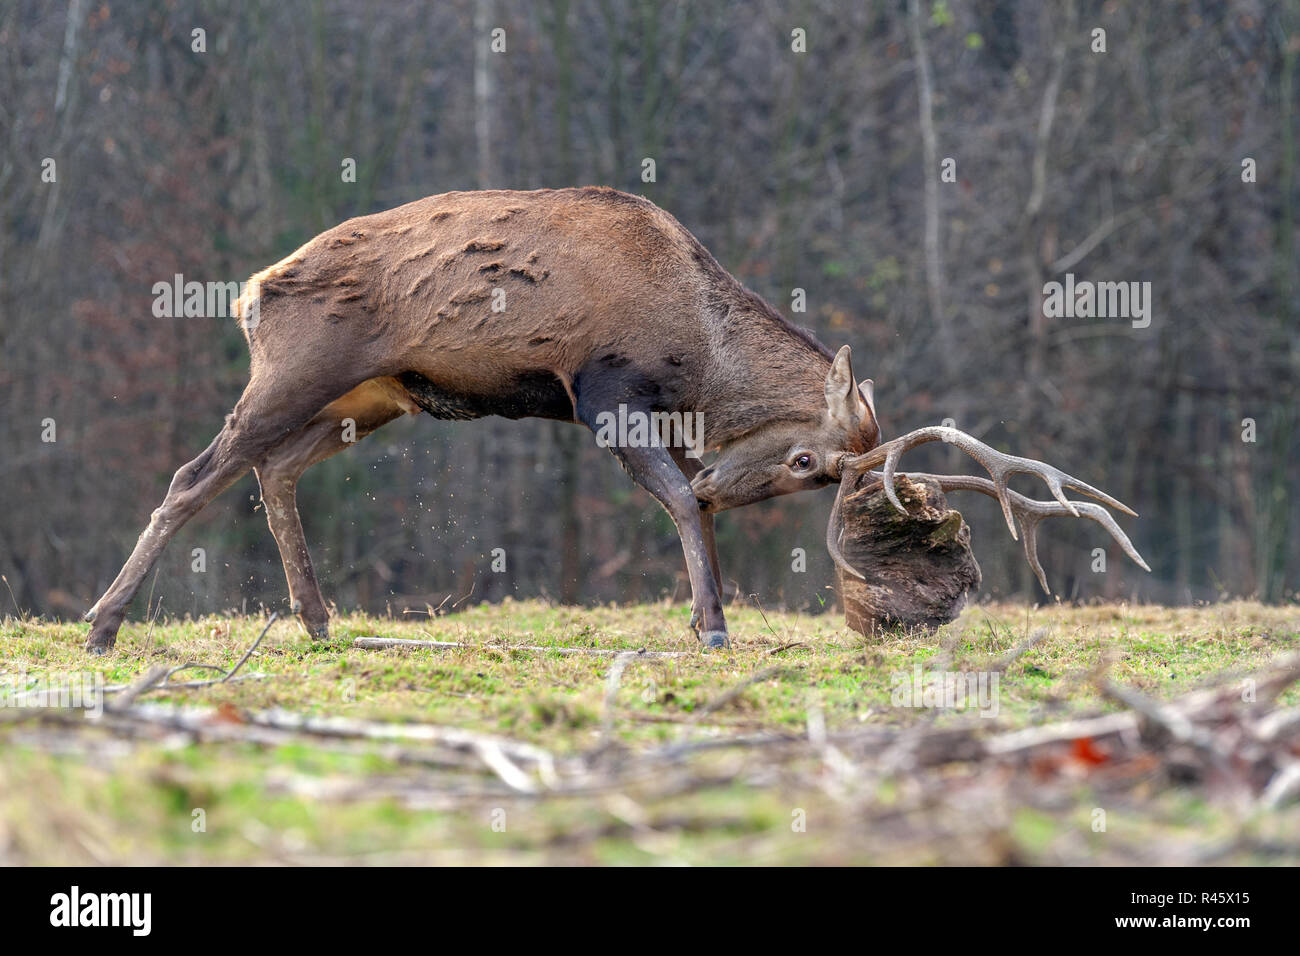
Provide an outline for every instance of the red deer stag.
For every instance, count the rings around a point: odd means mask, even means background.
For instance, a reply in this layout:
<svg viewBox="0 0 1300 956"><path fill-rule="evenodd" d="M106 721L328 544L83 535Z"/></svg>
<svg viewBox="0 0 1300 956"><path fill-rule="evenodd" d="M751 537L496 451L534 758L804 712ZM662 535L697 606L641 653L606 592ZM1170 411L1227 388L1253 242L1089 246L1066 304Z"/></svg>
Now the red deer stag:
<svg viewBox="0 0 1300 956"><path fill-rule="evenodd" d="M623 466L669 512L681 537L692 590L691 626L706 647L728 646L713 528L713 513L773 496L822 486L839 478L841 461L860 461L879 441L870 382L855 383L847 345L836 355L736 281L675 218L644 199L606 188L448 193L342 223L251 278L238 308L251 353L251 381L209 448L179 470L119 575L91 610L87 650L101 654L113 645L128 606L165 545L184 523L251 468L256 471L269 525L283 560L292 607L312 635L326 636L329 616L313 570L295 502L296 482L306 469L402 414L424 411L443 419L544 417L598 429L613 415L693 413L703 425L703 447L721 453L709 468L683 442L635 441L609 443ZM1118 504L1069 478L1066 483Z"/></svg>

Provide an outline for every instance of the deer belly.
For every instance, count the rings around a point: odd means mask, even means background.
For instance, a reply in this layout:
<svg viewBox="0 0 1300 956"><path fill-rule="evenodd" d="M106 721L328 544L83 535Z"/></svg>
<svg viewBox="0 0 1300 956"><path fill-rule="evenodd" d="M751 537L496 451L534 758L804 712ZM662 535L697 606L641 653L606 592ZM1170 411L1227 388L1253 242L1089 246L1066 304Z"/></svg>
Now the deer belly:
<svg viewBox="0 0 1300 956"><path fill-rule="evenodd" d="M416 372L406 372L396 378L419 407L436 418L446 420L468 420L494 415L512 419L535 417L572 421L574 414L571 400L561 380L549 371L524 372L495 388L468 390L443 386Z"/></svg>

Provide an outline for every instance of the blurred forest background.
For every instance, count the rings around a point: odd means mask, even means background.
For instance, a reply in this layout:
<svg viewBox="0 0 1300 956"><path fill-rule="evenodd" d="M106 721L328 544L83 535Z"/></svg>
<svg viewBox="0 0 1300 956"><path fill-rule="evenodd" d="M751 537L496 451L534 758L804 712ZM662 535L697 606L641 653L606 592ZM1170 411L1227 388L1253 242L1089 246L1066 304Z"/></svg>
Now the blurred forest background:
<svg viewBox="0 0 1300 956"><path fill-rule="evenodd" d="M1051 461L1136 507L1142 519L1121 521L1156 572L1136 570L1090 522L1051 521L1039 537L1049 578L1063 598L1132 597L1178 603L1232 594L1295 602L1300 559L1297 231L1297 111L1300 1L762 0L747 3L574 0L350 3L337 0L4 1L0 8L0 489L0 566L21 608L54 615L79 615L111 581L179 465L207 446L247 380L247 349L231 319L153 317L154 283L172 278L238 282L343 219L452 189L606 184L645 195L675 215L737 277L833 348L850 342L859 376L872 376L886 437L945 418L1005 450ZM540 421L452 423L405 417L304 476L299 503L327 600L374 611L536 594L571 603L690 597L672 523L582 428ZM143 592L173 614L284 605L287 591L251 473L179 534ZM823 536L834 488L732 511L718 519L727 593L801 609L834 606ZM1122 320L1046 318L1042 285L1069 273L1090 281L1151 282L1154 304L1149 329ZM970 522L987 593L1042 598L993 501L954 495ZM911 469L976 467L949 449L929 447L906 459ZM507 572L491 572L491 549L506 549ZM792 571L792 548L807 550L807 572ZM806 290L807 312L792 312L793 289ZM1107 572L1093 571L1096 547L1107 548ZM940 180L944 159L955 159L955 183ZM193 548L206 550L206 571L193 571ZM655 182L642 182L644 159L655 160ZM506 51L488 46L499 27Z"/></svg>

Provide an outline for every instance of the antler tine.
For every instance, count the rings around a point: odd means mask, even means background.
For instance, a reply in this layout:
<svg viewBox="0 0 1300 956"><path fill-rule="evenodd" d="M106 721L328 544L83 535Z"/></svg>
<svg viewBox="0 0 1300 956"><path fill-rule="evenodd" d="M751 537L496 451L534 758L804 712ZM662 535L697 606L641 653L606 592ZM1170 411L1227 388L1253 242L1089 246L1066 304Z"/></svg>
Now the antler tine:
<svg viewBox="0 0 1300 956"><path fill-rule="evenodd" d="M843 525L842 506L845 494L845 489L853 483L849 480L843 479L840 484L828 524L826 542L828 551L835 564L847 573L865 581L865 576L850 564L842 553L840 542L843 532Z"/></svg>
<svg viewBox="0 0 1300 956"><path fill-rule="evenodd" d="M1043 516L1020 513L1017 516L1020 524L1022 535L1021 543L1027 560L1044 592L1049 595L1052 593L1037 553L1037 545L1036 538L1037 528Z"/></svg>
<svg viewBox="0 0 1300 956"><path fill-rule="evenodd" d="M992 485L1003 512L1011 537L1019 540L1009 496L1008 479L1015 474L1036 474L1044 480L1056 501L1073 517L1079 517L1078 504L1066 498L1063 486L1077 490L1130 515L1136 516L1136 512L1104 492L1046 463L999 452L965 433L945 426L933 426L916 430L875 449L885 453L883 479L887 497L900 512L905 512L894 491L893 478L900 458L907 450L932 441L942 440L956 446L976 460L992 476Z"/></svg>
<svg viewBox="0 0 1300 956"><path fill-rule="evenodd" d="M1037 527L1043 518L1068 514L1090 518L1103 526L1131 560L1150 573L1150 568L1115 521L1112 515L1099 505L1087 502L1069 502L1076 510L1072 510L1057 502L1037 501L1003 487L1006 504L1012 511L1019 522L1023 535L1022 543L1027 559L1045 593L1052 593L1037 555L1036 536ZM935 481L945 492L955 490L974 490L1003 501L995 482L978 476L946 476L916 473L904 473L908 478Z"/></svg>

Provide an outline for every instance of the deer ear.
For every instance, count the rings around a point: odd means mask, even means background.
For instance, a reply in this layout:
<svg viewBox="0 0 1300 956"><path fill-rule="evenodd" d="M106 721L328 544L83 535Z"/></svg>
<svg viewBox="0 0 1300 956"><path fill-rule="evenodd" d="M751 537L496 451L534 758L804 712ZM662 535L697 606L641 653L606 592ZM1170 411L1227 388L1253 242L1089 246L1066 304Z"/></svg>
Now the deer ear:
<svg viewBox="0 0 1300 956"><path fill-rule="evenodd" d="M851 363L851 348L846 344L838 351L825 381L824 389L830 419L846 429L855 428L868 407L859 391L853 375Z"/></svg>
<svg viewBox="0 0 1300 956"><path fill-rule="evenodd" d="M874 383L872 379L868 378L863 380L859 384L859 389L865 399L873 418L877 418L874 400Z"/></svg>

